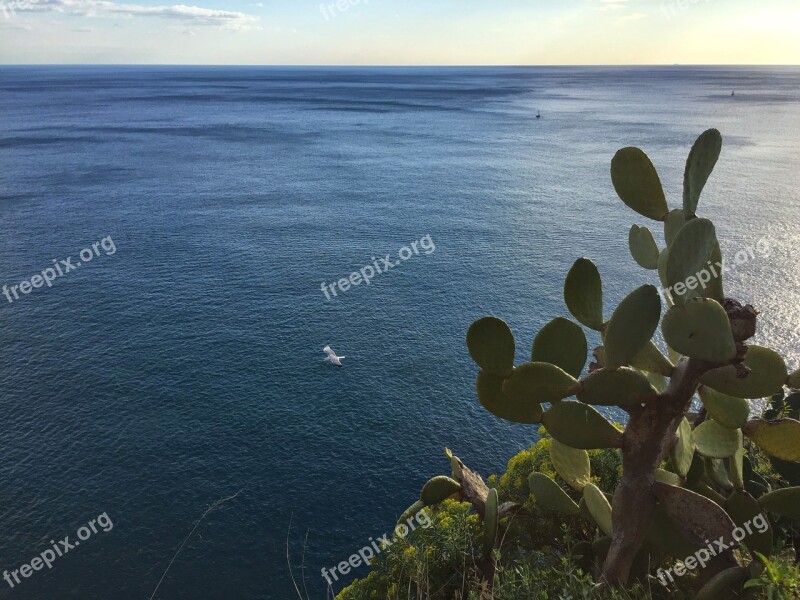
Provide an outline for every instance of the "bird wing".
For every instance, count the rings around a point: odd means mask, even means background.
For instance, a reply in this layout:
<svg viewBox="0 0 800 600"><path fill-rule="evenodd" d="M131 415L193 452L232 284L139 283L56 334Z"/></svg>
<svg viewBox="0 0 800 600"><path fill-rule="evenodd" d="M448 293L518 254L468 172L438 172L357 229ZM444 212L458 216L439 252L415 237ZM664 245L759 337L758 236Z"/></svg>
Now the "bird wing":
<svg viewBox="0 0 800 600"><path fill-rule="evenodd" d="M336 355L334 351L328 346L327 345L323 348L323 352L325 352L328 357L335 357Z"/></svg>

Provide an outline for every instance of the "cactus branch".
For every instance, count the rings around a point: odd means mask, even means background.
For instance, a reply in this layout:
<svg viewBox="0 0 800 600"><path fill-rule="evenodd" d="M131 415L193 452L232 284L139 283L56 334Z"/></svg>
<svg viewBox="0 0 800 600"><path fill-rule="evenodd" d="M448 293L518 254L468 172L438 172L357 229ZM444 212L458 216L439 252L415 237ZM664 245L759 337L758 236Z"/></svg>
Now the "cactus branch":
<svg viewBox="0 0 800 600"><path fill-rule="evenodd" d="M652 490L655 472L675 442L677 429L682 418L688 409L703 374L719 365L696 360L683 358L676 366L668 387L655 401L631 410L629 422L624 433L622 453L623 463L623 476L613 498L613 540L603 568L603 580L612 586L627 583L635 556L641 548L649 528L656 502Z"/></svg>

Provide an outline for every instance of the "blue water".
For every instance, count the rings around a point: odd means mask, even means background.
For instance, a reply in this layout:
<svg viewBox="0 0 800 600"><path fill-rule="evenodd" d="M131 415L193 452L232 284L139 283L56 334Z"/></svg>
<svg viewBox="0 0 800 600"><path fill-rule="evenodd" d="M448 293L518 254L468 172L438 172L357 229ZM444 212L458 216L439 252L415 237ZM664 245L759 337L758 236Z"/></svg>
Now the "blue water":
<svg viewBox="0 0 800 600"><path fill-rule="evenodd" d="M500 472L508 458L535 438L533 429L501 422L479 408L473 389L475 371L462 340L471 321L488 313L506 317L518 337L518 360L525 360L535 330L566 311L561 296L563 277L578 255L597 259L610 306L653 275L638 269L626 251L629 225L646 223L617 200L607 175L612 154L625 144L644 147L658 166L673 207L680 203L683 162L694 137L712 125L726 136L723 157L702 201L701 213L715 218L726 256L767 237L774 251L738 268L728 279L728 294L755 302L762 312L760 336L782 351L796 369L800 352L800 217L800 69L674 68L646 69L400 69L5 67L0 70L0 285L15 285L104 238L112 238L116 252L100 251L78 268L10 303L0 295L0 569L15 569L105 511L114 524L12 589L0 580L0 598L148 599L176 551L208 506L222 497L242 493L205 517L173 563L159 589L158 599L284 599L295 595L286 560L287 537L297 585L312 598L326 597L320 568L332 567L387 530L430 475L446 472L445 445L482 473ZM436 248L328 301L319 288L429 235ZM321 363L325 343L348 357L342 370Z"/></svg>

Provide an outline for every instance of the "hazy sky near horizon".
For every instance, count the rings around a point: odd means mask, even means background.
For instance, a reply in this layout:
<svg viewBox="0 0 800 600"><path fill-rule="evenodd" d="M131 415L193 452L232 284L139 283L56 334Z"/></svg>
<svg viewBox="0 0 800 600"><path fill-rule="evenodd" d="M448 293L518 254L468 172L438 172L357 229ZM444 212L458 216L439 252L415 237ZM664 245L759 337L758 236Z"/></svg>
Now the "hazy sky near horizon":
<svg viewBox="0 0 800 600"><path fill-rule="evenodd" d="M390 65L575 64L800 64L800 3L796 0L391 0L241 0L180 0L180 5L151 0L0 0L0 63L86 63Z"/></svg>

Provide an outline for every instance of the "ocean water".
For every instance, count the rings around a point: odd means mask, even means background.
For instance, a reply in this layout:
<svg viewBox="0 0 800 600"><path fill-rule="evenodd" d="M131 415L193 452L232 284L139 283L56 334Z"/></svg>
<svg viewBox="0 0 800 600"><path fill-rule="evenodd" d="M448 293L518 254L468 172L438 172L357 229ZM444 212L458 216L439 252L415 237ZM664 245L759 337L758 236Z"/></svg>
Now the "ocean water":
<svg viewBox="0 0 800 600"><path fill-rule="evenodd" d="M503 423L479 408L473 388L476 372L463 343L470 322L489 313L506 318L517 336L519 361L525 361L534 333L551 318L567 314L561 295L564 274L579 255L595 259L603 276L608 310L630 290L655 278L637 267L626 250L630 224L648 224L616 199L607 171L615 150L633 144L647 150L659 169L672 206L680 205L683 163L696 135L717 126L726 138L721 160L701 202L701 215L714 217L725 255L735 267L727 279L728 294L753 303L762 311L759 338L780 350L797 369L800 350L800 206L800 68L603 68L382 69L103 67L2 67L0 71L0 285L14 286L69 257L82 265L11 302L0 295L0 569L15 570L104 512L111 523L13 588L0 580L0 599L149 599L177 551L155 597L163 599L282 599L296 596L288 564L304 597L327 597L320 569L333 567L390 529L429 476L447 472L445 445L485 475L502 470L508 458L535 440L535 429ZM409 260L328 300L320 288L401 249ZM342 370L321 363L325 343L347 357ZM735 265L736 253L761 242L770 248ZM202 519L185 545L180 546L212 502L239 493Z"/></svg>

